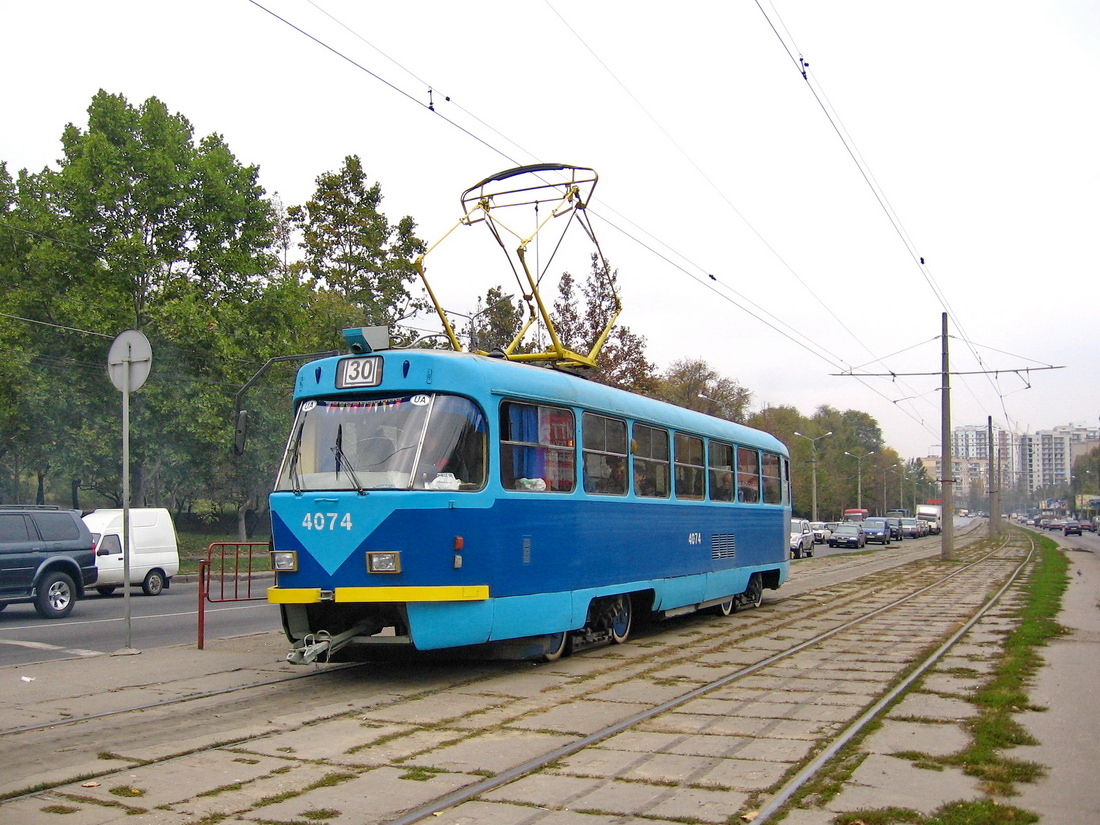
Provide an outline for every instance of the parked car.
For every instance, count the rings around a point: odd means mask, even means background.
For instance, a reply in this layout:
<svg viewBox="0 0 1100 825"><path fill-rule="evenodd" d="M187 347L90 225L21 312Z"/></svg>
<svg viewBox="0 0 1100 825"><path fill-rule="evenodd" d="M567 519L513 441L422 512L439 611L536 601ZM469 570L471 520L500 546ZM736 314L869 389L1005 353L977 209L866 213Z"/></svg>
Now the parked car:
<svg viewBox="0 0 1100 825"><path fill-rule="evenodd" d="M816 544L823 544L827 542L832 532L831 528L824 522L811 522L810 525L814 535L814 540Z"/></svg>
<svg viewBox="0 0 1100 825"><path fill-rule="evenodd" d="M808 520L791 518L790 549L792 558L800 558L813 555L814 549L814 534Z"/></svg>
<svg viewBox="0 0 1100 825"><path fill-rule="evenodd" d="M141 586L146 595L156 595L170 587L172 577L178 573L179 559L176 533L169 510L162 508L131 508L129 512L130 539L129 584ZM98 576L95 589L102 595L107 596L124 583L123 511L119 509L98 509L82 517L91 532L95 545Z"/></svg>
<svg viewBox="0 0 1100 825"><path fill-rule="evenodd" d="M32 602L41 617L47 619L63 618L70 613L77 599L83 597L86 588L94 584L98 576L91 534L77 511L48 506L7 506L0 506L0 611L11 603Z"/></svg>
<svg viewBox="0 0 1100 825"><path fill-rule="evenodd" d="M1072 534L1081 535L1082 533L1082 528L1080 523L1075 520L1065 520L1062 524L1063 534L1068 535Z"/></svg>
<svg viewBox="0 0 1100 825"><path fill-rule="evenodd" d="M901 518L901 525L902 533L905 538L918 538L925 535L921 521L915 518Z"/></svg>
<svg viewBox="0 0 1100 825"><path fill-rule="evenodd" d="M891 541L891 530L886 518L879 517L867 518L861 523L868 543L872 542L877 542L888 546Z"/></svg>
<svg viewBox="0 0 1100 825"><path fill-rule="evenodd" d="M902 517L891 517L887 516L886 520L890 528L891 538L900 541L901 541L905 538L902 526Z"/></svg>
<svg viewBox="0 0 1100 825"><path fill-rule="evenodd" d="M850 547L858 549L866 547L866 536L859 522L839 523L828 541L829 547Z"/></svg>

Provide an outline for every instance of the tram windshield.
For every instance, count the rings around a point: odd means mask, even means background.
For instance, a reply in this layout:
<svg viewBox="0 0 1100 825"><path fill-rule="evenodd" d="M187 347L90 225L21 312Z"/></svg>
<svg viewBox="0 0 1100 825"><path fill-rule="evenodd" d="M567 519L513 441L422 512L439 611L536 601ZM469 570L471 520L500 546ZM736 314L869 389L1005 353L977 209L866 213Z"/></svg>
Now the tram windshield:
<svg viewBox="0 0 1100 825"><path fill-rule="evenodd" d="M488 425L480 408L468 399L446 394L415 394L365 400L306 400L299 408L276 485L276 491L358 490L393 489L476 490L485 486Z"/></svg>

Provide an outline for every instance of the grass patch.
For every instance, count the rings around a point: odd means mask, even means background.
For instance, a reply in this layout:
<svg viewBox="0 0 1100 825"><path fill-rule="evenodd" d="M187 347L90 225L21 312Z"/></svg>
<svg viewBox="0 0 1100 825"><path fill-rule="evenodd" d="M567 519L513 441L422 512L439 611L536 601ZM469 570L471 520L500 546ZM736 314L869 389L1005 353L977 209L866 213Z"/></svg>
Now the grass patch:
<svg viewBox="0 0 1100 825"><path fill-rule="evenodd" d="M892 808L852 812L839 815L832 820L834 825L901 825L906 822L915 825L1026 825L1039 822L1040 818L1037 814L990 800L985 800L949 803L928 816L909 809Z"/></svg>
<svg viewBox="0 0 1100 825"><path fill-rule="evenodd" d="M417 766L412 768L407 772L399 777L400 779L416 781L427 781L431 779L437 774L446 772L435 768Z"/></svg>
<svg viewBox="0 0 1100 825"><path fill-rule="evenodd" d="M303 818L312 821L323 821L336 818L340 816L340 812L334 809L315 809L299 814Z"/></svg>
<svg viewBox="0 0 1100 825"><path fill-rule="evenodd" d="M1068 582L1068 562L1053 540L1041 535L1037 540L1038 559L1028 578L1025 599L1018 611L1019 625L1005 636L1002 654L990 678L974 692L971 700L980 710L980 716L966 724L973 740L964 751L945 762L962 767L967 774L983 779L988 793L998 796L1012 795L1012 783L1034 781L1044 775L1044 769L1038 764L1006 757L1002 752L1018 745L1035 744L1033 737L1014 718L1015 714L1031 709L1027 692L1029 682L1043 664L1038 650L1051 639L1065 634L1066 629L1056 621Z"/></svg>
<svg viewBox="0 0 1100 825"><path fill-rule="evenodd" d="M122 798L137 798L145 795L145 791L141 789L130 786L117 786L110 789L109 792L113 795Z"/></svg>

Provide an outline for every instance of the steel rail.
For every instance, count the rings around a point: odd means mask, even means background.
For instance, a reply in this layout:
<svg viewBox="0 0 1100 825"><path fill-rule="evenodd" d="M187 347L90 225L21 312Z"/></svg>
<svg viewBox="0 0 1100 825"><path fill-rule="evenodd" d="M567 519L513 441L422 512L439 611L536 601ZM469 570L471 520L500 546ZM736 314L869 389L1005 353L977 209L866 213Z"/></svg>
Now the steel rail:
<svg viewBox="0 0 1100 825"><path fill-rule="evenodd" d="M656 706L631 716L540 756L535 757L496 775L428 802L395 819L389 820L386 825L409 825L507 784L519 778L641 723L756 672L906 603L930 591L1002 551L1007 542L979 558L956 569L934 582L861 616L823 632L812 638L724 676ZM1028 561L1024 561L994 598L998 599ZM981 614L964 627L968 629ZM889 701L883 700L874 706L885 705ZM989 608L987 604L981 608L982 613ZM891 691L890 698L896 695L896 691ZM762 821L758 816L753 822Z"/></svg>
<svg viewBox="0 0 1100 825"><path fill-rule="evenodd" d="M877 718L892 702L937 662L998 603L1008 589L1014 584L1033 557L1035 550L1035 540L1029 536L1031 545L1027 557L1021 562L998 592L985 602L966 623L931 654L903 680L867 710L835 738L832 743L785 784L767 804L759 810L752 822L764 823L783 807L797 791L818 774L833 757L871 722ZM1006 539L1000 550L1009 544Z"/></svg>

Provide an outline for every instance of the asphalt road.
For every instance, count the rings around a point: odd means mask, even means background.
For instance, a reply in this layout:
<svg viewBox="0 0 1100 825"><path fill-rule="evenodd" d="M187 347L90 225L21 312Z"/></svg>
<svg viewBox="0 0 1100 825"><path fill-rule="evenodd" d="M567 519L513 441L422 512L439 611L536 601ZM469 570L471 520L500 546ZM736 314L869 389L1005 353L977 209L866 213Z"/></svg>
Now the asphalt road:
<svg viewBox="0 0 1100 825"><path fill-rule="evenodd" d="M107 598L93 592L77 603L69 616L59 620L44 620L39 617L32 604L10 604L0 614L0 666L27 664L58 659L111 653L126 648L125 600L120 589ZM131 591L130 648L137 650L198 643L198 583L173 580L171 588L154 597L144 596L139 588ZM205 604L205 636L207 640L274 630L281 628L278 608L262 600ZM255 595L266 595L265 587L260 587Z"/></svg>

